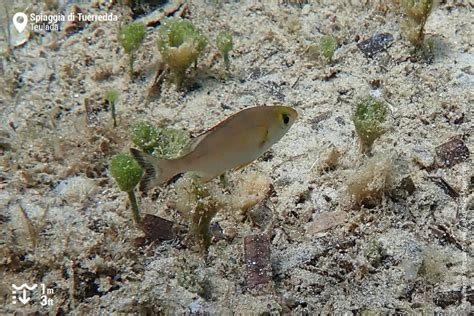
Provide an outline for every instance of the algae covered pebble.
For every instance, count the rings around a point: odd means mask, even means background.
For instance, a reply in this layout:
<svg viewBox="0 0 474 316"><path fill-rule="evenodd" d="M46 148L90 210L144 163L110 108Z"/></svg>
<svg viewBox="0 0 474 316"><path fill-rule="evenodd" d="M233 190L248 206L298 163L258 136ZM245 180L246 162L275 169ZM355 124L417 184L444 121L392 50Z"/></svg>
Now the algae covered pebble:
<svg viewBox="0 0 474 316"><path fill-rule="evenodd" d="M162 184L178 174L188 172L193 172L201 182L206 182L222 174L226 171L236 168L241 168L255 160L283 137L298 117L297 112L290 107L282 106L259 106L245 109L229 117L202 134L193 139L188 153L176 159L169 160L161 159L132 148L131 153L146 172L140 184L141 189L145 191Z"/></svg>

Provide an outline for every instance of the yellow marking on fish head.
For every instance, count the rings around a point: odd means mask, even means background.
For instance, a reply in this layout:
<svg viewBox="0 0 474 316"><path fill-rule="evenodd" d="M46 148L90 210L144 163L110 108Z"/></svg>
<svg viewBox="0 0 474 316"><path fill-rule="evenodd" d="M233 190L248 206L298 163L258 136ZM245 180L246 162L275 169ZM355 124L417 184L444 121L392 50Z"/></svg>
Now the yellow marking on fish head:
<svg viewBox="0 0 474 316"><path fill-rule="evenodd" d="M268 134L267 139L269 143L273 144L283 137L286 132L287 132L298 117L298 113L293 108L284 106L273 106L268 108L273 112L269 115L268 122Z"/></svg>

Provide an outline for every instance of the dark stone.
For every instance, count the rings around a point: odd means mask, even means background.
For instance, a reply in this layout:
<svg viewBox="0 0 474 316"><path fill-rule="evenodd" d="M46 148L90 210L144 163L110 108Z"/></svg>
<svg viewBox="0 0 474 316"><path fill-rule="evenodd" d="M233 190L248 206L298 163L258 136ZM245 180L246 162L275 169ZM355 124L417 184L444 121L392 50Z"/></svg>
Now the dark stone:
<svg viewBox="0 0 474 316"><path fill-rule="evenodd" d="M403 178L401 182L400 187L410 195L413 194L416 188L414 183L410 176L406 176L408 177Z"/></svg>
<svg viewBox="0 0 474 316"><path fill-rule="evenodd" d="M436 152L438 160L438 165L441 167L450 167L455 165L468 159L470 155L469 150L462 140L456 137L454 137L447 142L437 147L436 148Z"/></svg>
<svg viewBox="0 0 474 316"><path fill-rule="evenodd" d="M343 118L339 116L335 118L335 121L341 126L345 126L346 124Z"/></svg>
<svg viewBox="0 0 474 316"><path fill-rule="evenodd" d="M257 234L253 235L249 235L244 238L244 253L247 270L247 284L251 289L259 285L268 283L272 281L272 270L270 258L270 242L268 236L265 234Z"/></svg>
<svg viewBox="0 0 474 316"><path fill-rule="evenodd" d="M328 112L324 112L316 116L310 120L311 127L315 130L319 129L320 125L320 123L326 120L331 117L332 112L330 111L326 111Z"/></svg>
<svg viewBox="0 0 474 316"><path fill-rule="evenodd" d="M364 54L368 58L372 58L378 53L387 49L392 43L394 39L392 35L388 33L381 33L374 36L357 44L357 46Z"/></svg>
<svg viewBox="0 0 474 316"><path fill-rule="evenodd" d="M154 215L149 214L145 214L142 218L140 222L139 226L145 234L146 239L150 241L163 240L170 240L175 238L174 224L173 222Z"/></svg>
<svg viewBox="0 0 474 316"><path fill-rule="evenodd" d="M273 218L272 216L273 214L271 209L263 203L261 203L255 207L251 208L247 213L247 215L251 221L253 225L254 225L261 228L267 227L272 220Z"/></svg>
<svg viewBox="0 0 474 316"><path fill-rule="evenodd" d="M212 236L212 240L215 242L216 242L220 240L224 240L225 238L225 236L222 228L218 222L213 222L210 227L210 231Z"/></svg>
<svg viewBox="0 0 474 316"><path fill-rule="evenodd" d="M437 292L435 295L434 299L434 303L438 306L445 308L448 306L453 305L459 305L462 301L464 294L459 289L459 291Z"/></svg>

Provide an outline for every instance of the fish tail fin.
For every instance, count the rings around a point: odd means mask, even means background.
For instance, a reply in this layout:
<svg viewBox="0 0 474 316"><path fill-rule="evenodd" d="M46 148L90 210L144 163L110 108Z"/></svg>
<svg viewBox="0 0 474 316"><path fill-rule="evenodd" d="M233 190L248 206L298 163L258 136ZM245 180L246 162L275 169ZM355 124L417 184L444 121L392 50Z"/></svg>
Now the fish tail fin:
<svg viewBox="0 0 474 316"><path fill-rule="evenodd" d="M157 186L161 185L165 183L180 172L176 170L176 166L173 162L173 160L160 159L151 155L133 148L129 148L132 155L138 163L144 170L144 174L140 182L139 187L141 191L147 191Z"/></svg>

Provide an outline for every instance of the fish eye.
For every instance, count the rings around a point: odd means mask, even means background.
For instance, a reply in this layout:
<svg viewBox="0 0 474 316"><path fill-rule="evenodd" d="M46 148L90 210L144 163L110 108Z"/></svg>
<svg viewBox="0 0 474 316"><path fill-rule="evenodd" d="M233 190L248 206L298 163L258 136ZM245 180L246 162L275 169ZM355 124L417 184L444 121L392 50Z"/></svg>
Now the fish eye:
<svg viewBox="0 0 474 316"><path fill-rule="evenodd" d="M289 122L289 116L286 114L282 114L283 120L283 122L286 126Z"/></svg>

